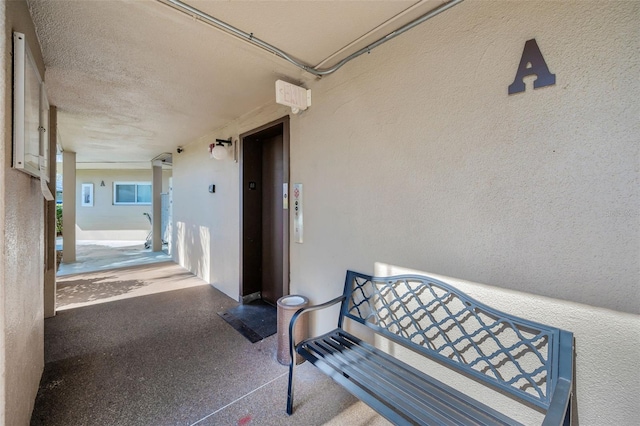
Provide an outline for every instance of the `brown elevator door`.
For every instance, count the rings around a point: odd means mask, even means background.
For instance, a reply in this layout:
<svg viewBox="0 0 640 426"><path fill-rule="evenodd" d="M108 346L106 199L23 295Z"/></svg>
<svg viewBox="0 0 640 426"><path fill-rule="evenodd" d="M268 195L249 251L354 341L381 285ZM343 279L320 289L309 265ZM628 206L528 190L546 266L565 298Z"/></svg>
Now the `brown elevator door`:
<svg viewBox="0 0 640 426"><path fill-rule="evenodd" d="M263 184L262 201L262 299L275 304L278 299L283 296L284 273L283 268L283 185L284 181L283 154L283 138L281 134L265 139L262 143L262 180Z"/></svg>
<svg viewBox="0 0 640 426"><path fill-rule="evenodd" d="M248 296L260 292L263 299L274 304L285 294L285 283L288 291L288 270L285 255L285 244L288 219L287 210L283 210L283 183L287 182L288 171L286 170L285 151L282 125L277 125L243 139L243 201L242 296Z"/></svg>

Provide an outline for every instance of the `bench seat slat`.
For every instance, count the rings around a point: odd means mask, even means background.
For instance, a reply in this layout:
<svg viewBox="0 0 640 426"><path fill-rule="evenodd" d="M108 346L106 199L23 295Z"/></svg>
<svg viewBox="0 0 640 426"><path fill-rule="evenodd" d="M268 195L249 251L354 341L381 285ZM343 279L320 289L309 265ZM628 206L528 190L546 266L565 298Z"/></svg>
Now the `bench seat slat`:
<svg viewBox="0 0 640 426"><path fill-rule="evenodd" d="M413 376L410 371L396 363L381 363L375 359L379 356L345 339L342 332L337 340L344 342L344 347L336 347L336 351L341 351L351 364L356 367L364 365L363 374L370 377L378 387L400 397L402 403L395 406L408 412L417 411L413 418L417 421L421 420L425 409L439 417L439 423L472 425L493 424L492 419L480 413L474 416L451 409L451 402L457 402L448 397L448 403L442 396L447 394L430 384L423 382L421 378ZM346 368L343 364L338 368ZM336 338L335 334L329 338Z"/></svg>
<svg viewBox="0 0 640 426"><path fill-rule="evenodd" d="M325 355L325 360L335 365L335 367L347 373L349 379L354 380L371 390L375 394L382 396L396 409L401 410L414 422L419 422L424 419L424 411L428 410L429 414L441 424L448 424L457 425L463 422L467 424L482 424L469 421L468 417L460 415L446 406L439 403L438 399L432 399L432 396L420 391L420 389L411 385L403 385L398 379L403 376L401 368L384 370L373 364L370 359L359 354L351 348L341 346L330 336L322 342L333 346L333 352ZM324 346L318 342L314 342L318 346Z"/></svg>
<svg viewBox="0 0 640 426"><path fill-rule="evenodd" d="M355 384L377 398L382 398L390 408L401 410L408 421L412 424L420 423L424 416L418 405L412 404L398 389L394 389L385 386L374 378L366 364L359 364L355 362L351 362L343 355L338 351L333 351L326 346L326 342L313 342L311 349L329 366L343 375L343 378ZM429 413L430 417L433 421L443 425L455 425L456 423L436 411Z"/></svg>
<svg viewBox="0 0 640 426"><path fill-rule="evenodd" d="M474 418L481 419L487 418L489 423L502 422L506 424L514 425L514 420L495 410L472 399L439 381L428 376L416 369L406 364L399 365L397 360L386 353L376 349L363 342L359 339L339 329L334 334L344 345L370 359L377 367L387 370L391 373L398 372L389 380L392 384L399 379L407 391L414 391L416 398L428 398L439 401L442 407L449 408L450 404L465 405L468 411L473 412ZM466 422L470 418L467 413L465 417Z"/></svg>
<svg viewBox="0 0 640 426"><path fill-rule="evenodd" d="M366 365L365 374L371 375L382 389L390 389L394 394L401 395L409 410L422 405L456 424L483 424L483 422L454 410L450 408L451 398L448 405L443 399L443 393L441 389L436 388L431 384L423 382L421 378L415 376L406 368L394 363L382 363L377 360L379 356L358 345L348 341L343 334L339 333L341 337L336 340L344 342L344 347L336 350L342 350L354 365ZM421 418L418 413L417 418Z"/></svg>
<svg viewBox="0 0 640 426"><path fill-rule="evenodd" d="M401 418L408 424L444 424L513 425L518 423L496 411L466 396L431 377L409 366L338 328L332 332L316 338L307 340L298 346L297 351L357 396L362 399L387 418L395 423L402 424Z"/></svg>
<svg viewBox="0 0 640 426"><path fill-rule="evenodd" d="M396 406L381 402L379 394L372 393L369 389L360 383L353 380L354 375L347 375L336 366L329 363L324 360L322 355L314 351L309 352L299 347L300 353L305 353L305 357L313 364L330 377L358 398L396 425L435 424L450 425L454 424L444 420L435 416L429 416L428 413L423 413L425 421L412 421L407 418L406 414L401 414Z"/></svg>

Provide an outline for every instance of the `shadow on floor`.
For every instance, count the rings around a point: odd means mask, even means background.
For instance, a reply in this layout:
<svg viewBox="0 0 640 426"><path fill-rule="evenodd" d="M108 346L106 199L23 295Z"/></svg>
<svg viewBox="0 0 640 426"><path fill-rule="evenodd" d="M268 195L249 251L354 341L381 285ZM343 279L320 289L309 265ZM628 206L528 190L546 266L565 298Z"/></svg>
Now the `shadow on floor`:
<svg viewBox="0 0 640 426"><path fill-rule="evenodd" d="M137 297L145 295L203 285L207 285L205 282L173 262L164 262L151 265L140 265L133 267L62 276L57 278L56 309L61 310L91 305L91 304L109 302L126 298Z"/></svg>
<svg viewBox="0 0 640 426"><path fill-rule="evenodd" d="M103 278L93 279L82 278L76 279L68 279L58 283L57 288L58 306L65 306L69 301L74 300L81 303L88 302L111 297L126 294L145 285L143 281L125 281L117 280L116 276L108 276Z"/></svg>
<svg viewBox="0 0 640 426"><path fill-rule="evenodd" d="M381 418L306 362L297 368L295 412L290 418L285 413L287 368L276 361L277 335L252 344L216 314L239 304L205 283L188 288L114 300L61 311L54 317L45 320L45 367L31 421L31 425L239 425L299 425L342 424L357 425L386 424ZM147 281L162 280L161 269L155 272L151 266L110 272L111 293L129 293L154 287L154 283L137 288L135 274L145 275ZM166 280L174 283L185 279L170 268L164 270ZM119 280L127 290L115 290ZM70 278L69 289L78 278Z"/></svg>

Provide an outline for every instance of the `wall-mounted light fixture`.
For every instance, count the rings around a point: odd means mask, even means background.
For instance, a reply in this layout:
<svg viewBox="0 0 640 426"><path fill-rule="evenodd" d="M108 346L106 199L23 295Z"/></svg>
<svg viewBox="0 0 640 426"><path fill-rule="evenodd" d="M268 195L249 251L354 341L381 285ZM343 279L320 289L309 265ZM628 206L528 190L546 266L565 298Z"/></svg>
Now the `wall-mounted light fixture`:
<svg viewBox="0 0 640 426"><path fill-rule="evenodd" d="M103 179L100 184L101 187L105 187L105 183Z"/></svg>
<svg viewBox="0 0 640 426"><path fill-rule="evenodd" d="M218 160L222 160L228 157L227 149L225 145L226 144L232 145L232 140L231 136L228 140L216 139L216 142L209 145L210 157Z"/></svg>

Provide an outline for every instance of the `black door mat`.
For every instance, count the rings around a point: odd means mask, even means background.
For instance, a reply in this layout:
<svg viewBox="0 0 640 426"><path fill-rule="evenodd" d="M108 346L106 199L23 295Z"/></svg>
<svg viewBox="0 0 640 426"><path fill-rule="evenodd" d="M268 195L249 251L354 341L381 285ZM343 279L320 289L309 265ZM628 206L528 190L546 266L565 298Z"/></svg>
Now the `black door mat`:
<svg viewBox="0 0 640 426"><path fill-rule="evenodd" d="M248 304L240 305L224 312L218 312L218 315L222 318L236 330L251 342L254 343L272 335L277 332L277 308L261 300L257 300Z"/></svg>

